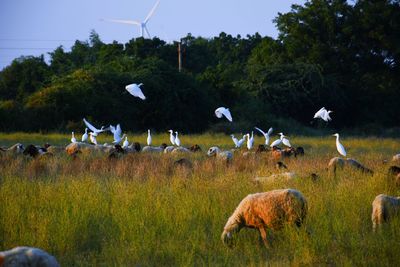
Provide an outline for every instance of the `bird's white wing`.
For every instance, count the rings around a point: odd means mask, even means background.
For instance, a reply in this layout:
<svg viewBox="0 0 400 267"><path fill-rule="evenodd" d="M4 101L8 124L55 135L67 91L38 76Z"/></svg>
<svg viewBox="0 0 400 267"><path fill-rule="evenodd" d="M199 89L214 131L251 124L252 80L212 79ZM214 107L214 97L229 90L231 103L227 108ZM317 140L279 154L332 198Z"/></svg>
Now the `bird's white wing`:
<svg viewBox="0 0 400 267"><path fill-rule="evenodd" d="M273 130L272 126L271 129L270 127L267 133L268 137L269 136L272 134Z"/></svg>
<svg viewBox="0 0 400 267"><path fill-rule="evenodd" d="M272 143L271 143L270 147L278 146L282 141L281 139L278 139L276 140Z"/></svg>
<svg viewBox="0 0 400 267"><path fill-rule="evenodd" d="M225 108L221 107L219 109L218 107L215 111L215 114L217 118L222 118L223 114L222 115L222 110Z"/></svg>
<svg viewBox="0 0 400 267"><path fill-rule="evenodd" d="M227 108L222 111L222 112L225 117L231 122L232 122L232 117L230 112L228 108Z"/></svg>
<svg viewBox="0 0 400 267"><path fill-rule="evenodd" d="M111 22L125 24L136 25L140 26L141 24L140 22L132 20L127 20L111 19L103 19L101 20Z"/></svg>
<svg viewBox="0 0 400 267"><path fill-rule="evenodd" d="M258 127L254 127L255 129L259 131L259 132L265 136L267 134L259 128Z"/></svg>
<svg viewBox="0 0 400 267"><path fill-rule="evenodd" d="M109 130L110 128L111 133L113 133L114 134L116 130L114 126L110 125Z"/></svg>
<svg viewBox="0 0 400 267"><path fill-rule="evenodd" d="M288 139L284 138L283 137L282 143L283 141L283 144L289 147L291 147L291 145Z"/></svg>
<svg viewBox="0 0 400 267"><path fill-rule="evenodd" d="M315 113L314 118L316 118L321 117L324 112L326 111L325 107L322 107L320 110Z"/></svg>
<svg viewBox="0 0 400 267"><path fill-rule="evenodd" d="M116 128L116 132L120 137L122 133L122 130L120 124L118 124Z"/></svg>
<svg viewBox="0 0 400 267"><path fill-rule="evenodd" d="M154 12L158 6L160 1L161 0L158 0L150 11L149 13L143 22L145 24L147 23L150 18L151 18L154 13Z"/></svg>
<svg viewBox="0 0 400 267"><path fill-rule="evenodd" d="M91 131L95 132L100 131L96 128L91 124L84 118L83 119L83 120L85 124Z"/></svg>
<svg viewBox="0 0 400 267"><path fill-rule="evenodd" d="M134 95L137 97L142 98L140 99L145 100L146 98L143 93L141 89L139 88L141 87L136 86L134 89Z"/></svg>

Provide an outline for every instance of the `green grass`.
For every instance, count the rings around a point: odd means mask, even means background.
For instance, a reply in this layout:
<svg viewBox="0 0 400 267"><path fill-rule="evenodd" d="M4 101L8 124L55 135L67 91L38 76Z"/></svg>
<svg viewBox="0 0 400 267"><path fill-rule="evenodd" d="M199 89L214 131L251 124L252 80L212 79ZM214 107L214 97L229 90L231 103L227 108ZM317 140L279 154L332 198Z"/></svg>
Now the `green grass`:
<svg viewBox="0 0 400 267"><path fill-rule="evenodd" d="M47 250L56 257L63 266L217 266L347 265L393 266L400 263L398 255L400 248L400 220L395 220L380 233L373 234L370 216L372 200L380 193L398 195L400 190L385 183L386 171L390 164L383 164L381 160L388 159L400 151L399 139L345 138L341 140L348 151L349 156L358 160L376 172L372 177L349 170L340 171L336 177L329 176L326 168L330 157L337 156L334 137L309 138L305 137L291 137L292 145L305 147L306 157L284 160L289 168L301 177L297 180L289 182L280 181L268 184L255 183L252 178L275 173L274 162L265 154L255 158L243 158L236 154L231 166L206 158L203 153L209 146L218 144L226 148L231 147L231 137L223 135L181 135L183 145L199 144L204 150L202 154L189 157L194 163L193 171L172 168L172 162L178 157L171 155L152 155L132 154L112 161L100 156L86 156L74 161L63 154L52 158L32 159L24 157L4 156L0 157L0 251L20 245L34 246ZM242 198L251 193L272 190L278 188L294 188L302 192L309 202L309 211L304 229L298 230L289 227L279 232L269 233L273 247L266 249L260 241L258 231L243 228L235 237L235 246L230 250L221 243L220 236L226 221ZM42 135L17 133L13 134L0 134L0 145L8 146L16 142L40 144L47 142L58 145L67 144L70 136L58 134ZM168 134L152 136L157 145L169 141ZM313 183L307 176L312 172L318 173L321 178ZM135 135L130 140L145 143L146 135ZM111 142L110 136L104 136L98 141ZM257 136L256 143L262 143L263 139Z"/></svg>

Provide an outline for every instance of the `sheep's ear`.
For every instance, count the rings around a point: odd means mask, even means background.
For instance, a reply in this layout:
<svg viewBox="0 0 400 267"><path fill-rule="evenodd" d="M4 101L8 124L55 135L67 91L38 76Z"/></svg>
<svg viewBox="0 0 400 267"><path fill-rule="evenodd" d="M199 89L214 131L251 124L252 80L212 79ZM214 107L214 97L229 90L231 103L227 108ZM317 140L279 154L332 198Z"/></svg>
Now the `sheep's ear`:
<svg viewBox="0 0 400 267"><path fill-rule="evenodd" d="M5 256L0 254L0 267L3 266L4 260L5 260Z"/></svg>

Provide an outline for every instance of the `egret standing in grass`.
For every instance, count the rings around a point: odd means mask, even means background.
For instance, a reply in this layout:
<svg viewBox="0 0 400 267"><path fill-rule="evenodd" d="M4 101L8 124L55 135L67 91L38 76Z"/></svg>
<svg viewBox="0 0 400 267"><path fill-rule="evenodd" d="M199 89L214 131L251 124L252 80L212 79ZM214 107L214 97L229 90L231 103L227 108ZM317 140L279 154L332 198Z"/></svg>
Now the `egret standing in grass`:
<svg viewBox="0 0 400 267"><path fill-rule="evenodd" d="M136 97L138 97L143 100L147 99L146 98L143 93L140 87L141 85L142 87L143 83L141 83L138 85L134 83L126 86L125 89L132 95Z"/></svg>
<svg viewBox="0 0 400 267"><path fill-rule="evenodd" d="M237 138L232 134L231 133L231 137L235 145L235 148L239 148L239 142Z"/></svg>
<svg viewBox="0 0 400 267"><path fill-rule="evenodd" d="M288 147L291 147L291 145L289 141L283 133L279 133L280 135L280 139L281 139L283 144Z"/></svg>
<svg viewBox="0 0 400 267"><path fill-rule="evenodd" d="M126 136L122 146L123 150L124 149L128 148L129 144L127 137L128 136Z"/></svg>
<svg viewBox="0 0 400 267"><path fill-rule="evenodd" d="M340 143L339 138L339 134L337 133L336 133L331 136L336 136L336 146L337 150L342 156L346 157L347 154L343 145Z"/></svg>
<svg viewBox="0 0 400 267"><path fill-rule="evenodd" d="M88 128L85 128L85 132L82 136L82 140L81 138L82 142L86 142L88 139L88 132L87 134Z"/></svg>
<svg viewBox="0 0 400 267"><path fill-rule="evenodd" d="M221 118L223 117L221 116L225 116L231 123L233 120L231 114L229 110L229 108L221 107L220 107L216 109L215 112L216 117Z"/></svg>
<svg viewBox="0 0 400 267"><path fill-rule="evenodd" d="M176 130L175 134L176 132L175 140L175 144L179 147L181 144L180 140L178 136L178 132Z"/></svg>
<svg viewBox="0 0 400 267"><path fill-rule="evenodd" d="M275 146L275 147L279 146L282 142L282 140L283 139L279 138L278 139L271 143L270 148L271 146L271 148Z"/></svg>
<svg viewBox="0 0 400 267"><path fill-rule="evenodd" d="M269 145L270 137L271 134L273 130L273 128L269 128L268 132L265 132L260 129L261 128L256 127L254 128L260 132L260 133L264 135L265 139L265 145Z"/></svg>
<svg viewBox="0 0 400 267"><path fill-rule="evenodd" d="M97 145L96 135L98 135L92 132L89 133L89 134L90 138L89 136L91 142L95 145Z"/></svg>
<svg viewBox="0 0 400 267"><path fill-rule="evenodd" d="M74 132L72 132L71 142L74 143L78 142L77 141L74 135Z"/></svg>
<svg viewBox="0 0 400 267"><path fill-rule="evenodd" d="M254 142L254 137L253 132L252 130L252 134L250 138L250 134L247 134L247 146L248 150L251 150L253 146Z"/></svg>
<svg viewBox="0 0 400 267"><path fill-rule="evenodd" d="M242 140L241 138L238 142L238 147L240 148L243 144L245 142L246 138L247 135L243 135Z"/></svg>
<svg viewBox="0 0 400 267"><path fill-rule="evenodd" d="M175 145L175 137L173 133L173 130L169 130L170 134L170 141L172 145Z"/></svg>
<svg viewBox="0 0 400 267"><path fill-rule="evenodd" d="M150 146L152 142L152 139L150 129L148 129L148 130L147 145Z"/></svg>

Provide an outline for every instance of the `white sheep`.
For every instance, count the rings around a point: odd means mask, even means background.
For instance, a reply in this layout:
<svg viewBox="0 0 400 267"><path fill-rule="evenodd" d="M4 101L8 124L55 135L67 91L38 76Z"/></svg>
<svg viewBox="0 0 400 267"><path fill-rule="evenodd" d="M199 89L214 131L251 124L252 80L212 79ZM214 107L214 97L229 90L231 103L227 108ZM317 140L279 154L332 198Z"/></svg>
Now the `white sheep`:
<svg viewBox="0 0 400 267"><path fill-rule="evenodd" d="M214 156L215 156L219 159L225 160L228 162L230 162L233 158L233 153L230 151L223 151L219 148L215 146L208 149L207 155L211 157Z"/></svg>
<svg viewBox="0 0 400 267"><path fill-rule="evenodd" d="M395 162L400 163L400 154L397 154L393 156L392 161Z"/></svg>
<svg viewBox="0 0 400 267"><path fill-rule="evenodd" d="M5 267L17 267L21 266L40 267L58 267L60 266L55 257L40 249L31 247L16 247L10 250L0 252L0 266Z"/></svg>
<svg viewBox="0 0 400 267"><path fill-rule="evenodd" d="M400 208L400 197L395 197L382 194L381 194L377 196L376 197L372 203L372 213L371 218L373 226L373 230L376 231L377 227L381 226L383 223L388 222L392 219L391 218L399 214Z"/></svg>
<svg viewBox="0 0 400 267"><path fill-rule="evenodd" d="M7 152L5 153L12 154L22 154L24 150L25 149L23 145L19 143L18 143L8 148L4 148L3 150L3 147L0 151Z"/></svg>
<svg viewBox="0 0 400 267"><path fill-rule="evenodd" d="M164 150L164 148L159 146L158 147L154 146L145 146L142 148L142 152L149 152L162 153Z"/></svg>
<svg viewBox="0 0 400 267"><path fill-rule="evenodd" d="M189 149L181 146L182 147L177 147L172 150L171 152L172 154L183 153L187 153L191 152Z"/></svg>
<svg viewBox="0 0 400 267"><path fill-rule="evenodd" d="M258 176L254 178L255 181L262 182L267 182L286 181L291 181L296 179L297 178L298 178L297 174L293 172L285 172L281 173L273 174L269 176Z"/></svg>
<svg viewBox="0 0 400 267"><path fill-rule="evenodd" d="M166 148L165 146L164 152L165 154L170 153L174 150L175 147L173 146L167 146Z"/></svg>
<svg viewBox="0 0 400 267"><path fill-rule="evenodd" d="M300 227L304 221L308 210L307 202L303 195L299 191L292 189L280 189L261 193L251 194L244 198L240 203L225 225L221 238L224 244L230 246L233 233L239 232L242 227L257 228L260 232L261 236L265 245L268 246L267 239L267 229L278 230L282 228L285 223L294 224Z"/></svg>

